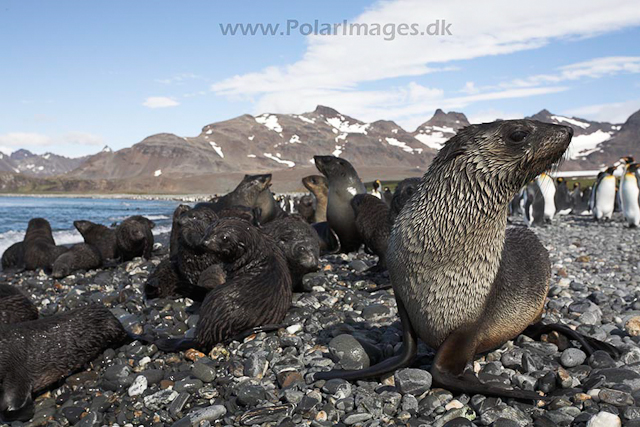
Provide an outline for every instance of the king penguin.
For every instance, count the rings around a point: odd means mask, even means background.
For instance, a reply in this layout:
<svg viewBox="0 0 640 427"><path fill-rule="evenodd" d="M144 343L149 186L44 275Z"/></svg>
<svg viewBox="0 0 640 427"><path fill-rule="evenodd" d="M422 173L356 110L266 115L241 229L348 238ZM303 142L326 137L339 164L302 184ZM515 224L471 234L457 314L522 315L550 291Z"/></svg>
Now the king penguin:
<svg viewBox="0 0 640 427"><path fill-rule="evenodd" d="M640 196L638 163L627 164L625 174L622 176L620 186L620 198L623 212L628 225L632 228L638 227L640 224Z"/></svg>
<svg viewBox="0 0 640 427"><path fill-rule="evenodd" d="M604 171L600 173L592 191L591 200L592 212L595 219L599 221L611 219L615 209L616 195L616 179L614 175L615 167L611 166Z"/></svg>
<svg viewBox="0 0 640 427"><path fill-rule="evenodd" d="M524 221L529 227L530 227L544 224L545 218L545 200L539 185L535 180L525 188L523 192L522 205L521 203Z"/></svg>

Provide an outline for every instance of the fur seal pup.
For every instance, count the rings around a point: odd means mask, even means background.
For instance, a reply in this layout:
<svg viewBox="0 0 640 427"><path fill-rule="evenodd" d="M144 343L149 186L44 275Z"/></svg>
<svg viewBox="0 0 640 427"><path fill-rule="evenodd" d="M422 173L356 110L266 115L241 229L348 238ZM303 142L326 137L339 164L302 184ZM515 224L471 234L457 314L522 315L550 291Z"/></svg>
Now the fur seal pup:
<svg viewBox="0 0 640 427"><path fill-rule="evenodd" d="M572 212L573 204L573 199L570 194L568 189L566 180L562 177L556 178L556 190L554 198L555 207L558 215L567 215Z"/></svg>
<svg viewBox="0 0 640 427"><path fill-rule="evenodd" d="M536 392L507 389L480 383L476 376L461 377L474 355L497 347L521 333L531 324L540 320L550 279L551 267L547 252L534 233L523 227L507 228L507 205L524 185L559 161L570 143L574 131L569 127L528 120L507 120L465 127L446 143L434 159L413 196L398 216L392 229L387 256L388 267L403 327L403 349L401 354L363 371L337 371L315 374L315 379L341 378L352 379L378 376L406 365L415 358L418 337L437 351L431 370L435 385L457 392L531 399L540 398ZM578 334L567 326L557 328L581 342L589 353L594 347L615 350L607 344ZM554 329L554 324L527 331L535 336L542 330Z"/></svg>
<svg viewBox="0 0 640 427"><path fill-rule="evenodd" d="M300 218L295 216L288 217L275 220L267 224L263 227L263 231L273 239L286 257L291 275L293 289L296 293L302 291L302 279L305 274L319 270L320 247L316 233L311 226Z"/></svg>
<svg viewBox="0 0 640 427"><path fill-rule="evenodd" d="M355 226L355 216L350 204L351 199L357 194L365 194L366 190L355 169L347 160L333 156L313 156L317 168L328 180L329 189L328 193L327 216L328 225L337 235L340 242L341 250L346 253L358 250L362 242Z"/></svg>
<svg viewBox="0 0 640 427"><path fill-rule="evenodd" d="M196 339L177 339L161 340L157 343L159 348L171 351L195 347L207 352L216 344L238 335L247 330L263 325L277 324L283 320L292 302L292 286L289 271L285 257L274 241L259 229L246 221L234 218L222 218L210 227L202 244L223 261L227 282L210 290L201 306L199 320L196 326Z"/></svg>
<svg viewBox="0 0 640 427"><path fill-rule="evenodd" d="M178 249L179 246L178 241L179 227L178 222L181 215L192 208L187 205L181 204L173 211L172 222L172 226L170 234L169 251L170 257L173 257Z"/></svg>
<svg viewBox="0 0 640 427"><path fill-rule="evenodd" d="M407 178L401 181L397 186L394 192L391 203L389 213L391 222L393 223L403 207L415 192L421 180L418 176L411 178Z"/></svg>
<svg viewBox="0 0 640 427"><path fill-rule="evenodd" d="M143 291L146 299L164 298L171 297L191 297L192 293L192 288L178 274L174 267L169 257L162 260L150 274L145 282Z"/></svg>
<svg viewBox="0 0 640 427"><path fill-rule="evenodd" d="M98 249L103 260L111 260L117 258L117 239L115 229L99 224L94 223L86 220L78 220L73 223L75 228L79 231L83 238L85 243L94 246Z"/></svg>
<svg viewBox="0 0 640 427"><path fill-rule="evenodd" d="M36 270L41 268L50 271L53 264L57 257L68 250L65 246L56 246L52 233L50 224L46 219L40 218L34 218L29 221L23 244L25 268L27 270Z"/></svg>
<svg viewBox="0 0 640 427"><path fill-rule="evenodd" d="M614 175L615 167L611 166L599 174L591 194L591 204L593 216L597 221L606 220L610 220L615 210L616 198L616 178Z"/></svg>
<svg viewBox="0 0 640 427"><path fill-rule="evenodd" d="M316 202L315 215L313 221L315 223L323 222L327 221L326 212L327 212L328 194L328 181L324 176L318 175L312 175L303 178L302 181L303 185L312 193L315 198Z"/></svg>
<svg viewBox="0 0 640 427"><path fill-rule="evenodd" d="M640 175L638 171L639 163L631 163L626 166L626 170L621 180L620 187L620 197L623 213L628 225L632 228L638 227L640 224L640 207L639 202L640 190L639 186L640 180L639 181Z"/></svg>
<svg viewBox="0 0 640 427"><path fill-rule="evenodd" d="M154 222L140 215L136 215L126 219L116 227L117 248L118 254L123 261L129 261L136 257L142 257L149 259L153 250L154 238L151 230L156 226Z"/></svg>
<svg viewBox="0 0 640 427"><path fill-rule="evenodd" d="M393 193L391 192L389 187L384 187L384 191L382 195L382 199L389 207L391 206L391 202L393 197Z"/></svg>
<svg viewBox="0 0 640 427"><path fill-rule="evenodd" d="M295 211L308 223L313 223L315 217L314 200L313 196L309 195L303 195L297 202L295 207Z"/></svg>
<svg viewBox="0 0 640 427"><path fill-rule="evenodd" d="M52 270L52 278L60 279L69 275L78 270L88 270L100 268L103 261L101 254L98 248L92 245L83 243L72 246L70 250L59 256L54 262Z"/></svg>
<svg viewBox="0 0 640 427"><path fill-rule="evenodd" d="M48 317L12 325L0 325L0 410L5 420L27 420L32 417L34 408L32 395L38 393L79 369L102 353L106 349L124 342L129 337L120 323L107 308L95 306L89 306Z"/></svg>
<svg viewBox="0 0 640 427"><path fill-rule="evenodd" d="M379 257L378 264L370 269L373 271L382 271L386 270L386 255L389 237L391 229L390 210L382 200L370 194L357 194L351 201L351 205L355 214L355 222L358 232L362 239L365 246Z"/></svg>
<svg viewBox="0 0 640 427"><path fill-rule="evenodd" d="M24 246L23 242L16 242L4 251L2 255L1 262L2 269L5 271L10 270L20 270L25 268L24 259Z"/></svg>
<svg viewBox="0 0 640 427"><path fill-rule="evenodd" d="M5 284L0 284L0 325L18 323L31 320L34 320L38 318L38 311L35 305L17 288L13 286Z"/></svg>

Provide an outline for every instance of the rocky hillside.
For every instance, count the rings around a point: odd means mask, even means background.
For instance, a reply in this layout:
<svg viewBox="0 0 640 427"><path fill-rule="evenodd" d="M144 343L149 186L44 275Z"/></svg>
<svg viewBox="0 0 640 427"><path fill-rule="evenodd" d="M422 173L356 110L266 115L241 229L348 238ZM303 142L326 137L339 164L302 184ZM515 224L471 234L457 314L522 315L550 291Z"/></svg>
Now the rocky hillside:
<svg viewBox="0 0 640 427"><path fill-rule="evenodd" d="M439 150L446 141L456 134L458 130L470 124L466 116L461 113L453 112L445 113L442 109L437 109L433 117L429 120L418 127L412 134L417 139L432 149Z"/></svg>

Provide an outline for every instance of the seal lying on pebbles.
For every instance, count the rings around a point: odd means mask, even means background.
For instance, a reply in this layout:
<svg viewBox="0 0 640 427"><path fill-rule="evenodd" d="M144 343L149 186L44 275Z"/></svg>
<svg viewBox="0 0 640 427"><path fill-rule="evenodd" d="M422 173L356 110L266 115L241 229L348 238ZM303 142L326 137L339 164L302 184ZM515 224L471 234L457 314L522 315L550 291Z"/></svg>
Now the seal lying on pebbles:
<svg viewBox="0 0 640 427"><path fill-rule="evenodd" d="M99 249L92 245L84 243L74 245L70 250L59 256L53 264L52 277L59 279L67 276L78 270L87 270L100 268L102 265L102 258Z"/></svg>
<svg viewBox="0 0 640 427"><path fill-rule="evenodd" d="M5 271L10 270L19 270L24 269L24 246L23 242L16 242L4 251L2 255L1 262L2 269Z"/></svg>
<svg viewBox="0 0 640 427"><path fill-rule="evenodd" d="M105 307L89 306L45 318L12 325L0 325L0 379L2 379L0 393L0 410L5 420L28 420L33 414L32 394L36 394L77 370L95 358L107 348L123 343L129 337L120 323Z"/></svg>
<svg viewBox="0 0 640 427"><path fill-rule="evenodd" d="M109 260L117 258L117 240L116 233L114 229L103 225L94 223L86 220L78 220L73 223L76 229L79 231L83 238L85 243L94 246L98 249L103 260Z"/></svg>
<svg viewBox="0 0 640 427"><path fill-rule="evenodd" d="M358 194L350 201L355 214L355 222L357 230L367 248L380 258L376 266L372 267L371 271L382 271L386 270L386 255L389 237L391 229L391 222L389 218L389 209L384 201L370 194Z"/></svg>
<svg viewBox="0 0 640 427"><path fill-rule="evenodd" d="M320 253L318 238L313 228L301 219L295 216L290 216L285 218L275 220L265 225L263 231L273 239L286 257L290 272L293 286L293 290L297 292L301 291L302 279L305 274L318 270Z"/></svg>
<svg viewBox="0 0 640 427"><path fill-rule="evenodd" d="M154 243L154 238L151 230L154 228L155 224L154 222L142 216L137 215L126 219L116 227L117 246L118 254L122 259L122 261L129 261L136 257L143 257L146 259L150 259Z"/></svg>
<svg viewBox="0 0 640 427"><path fill-rule="evenodd" d="M357 194L365 194L366 190L354 168L347 160L333 156L313 156L317 168L328 180L329 187L327 211L327 220L330 228L335 231L340 241L341 251L346 253L358 250L362 242L355 226L355 216L350 204L351 199Z"/></svg>
<svg viewBox="0 0 640 427"><path fill-rule="evenodd" d="M34 320L38 318L38 311L35 305L17 288L13 286L4 284L0 284L0 325L18 323L31 320Z"/></svg>
<svg viewBox="0 0 640 427"><path fill-rule="evenodd" d="M211 226L202 242L205 247L223 261L226 275L226 283L216 287L208 293L201 307L199 320L196 326L196 339L177 339L161 340L157 343L159 348L169 351L195 347L208 351L216 344L234 337L249 329L260 326L277 324L283 320L292 302L292 284L285 257L274 241L260 230L242 219L230 218L223 218Z"/></svg>
<svg viewBox="0 0 640 427"><path fill-rule="evenodd" d="M316 200L316 204L313 222L318 223L327 221L326 215L328 199L328 181L324 176L318 175L313 175L302 178L303 185L313 194Z"/></svg>
<svg viewBox="0 0 640 427"><path fill-rule="evenodd" d="M395 219L410 198L416 191L417 188L421 181L421 178L417 177L407 178L401 181L397 186L394 192L391 200L389 213L392 224L395 220Z"/></svg>
<svg viewBox="0 0 640 427"><path fill-rule="evenodd" d="M42 268L49 272L57 257L68 250L66 247L56 245L54 241L50 224L46 219L40 218L34 218L29 221L23 244L25 269L30 270L36 270Z"/></svg>
<svg viewBox="0 0 640 427"><path fill-rule="evenodd" d="M144 287L144 294L147 299L174 297L187 297L191 298L193 291L191 286L180 278L173 266L170 258L164 258L156 267L147 278Z"/></svg>
<svg viewBox="0 0 640 427"><path fill-rule="evenodd" d="M437 351L431 370L435 385L458 392L532 399L539 397L535 392L505 389L489 384L481 384L475 376L460 377L474 355L497 347L521 333L531 324L540 320L549 284L551 267L547 252L534 233L524 228L506 228L507 205L521 187L560 160L569 145L573 132L571 128L528 120L510 120L466 127L447 142L433 161L417 189L397 218L391 233L387 255L388 266L403 328L403 352L399 355L362 371L335 371L316 374L315 379L343 378L354 379L378 376L406 365L415 357L418 337ZM557 329L595 348L616 352L612 346L583 336L561 325ZM535 335L542 330L554 329L554 325L545 325L531 332Z"/></svg>

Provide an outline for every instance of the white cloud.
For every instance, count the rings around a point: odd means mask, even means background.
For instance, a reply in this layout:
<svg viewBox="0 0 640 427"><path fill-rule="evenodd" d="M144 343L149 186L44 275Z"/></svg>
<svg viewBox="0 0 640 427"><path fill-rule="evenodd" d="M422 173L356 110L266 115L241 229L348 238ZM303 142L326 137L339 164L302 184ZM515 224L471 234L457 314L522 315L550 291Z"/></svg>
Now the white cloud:
<svg viewBox="0 0 640 427"><path fill-rule="evenodd" d="M18 132L14 132L0 135L0 144L6 147L14 147L18 148L26 146L45 146L50 145L53 143L50 137L46 135L36 133Z"/></svg>
<svg viewBox="0 0 640 427"><path fill-rule="evenodd" d="M38 133L18 132L7 133L0 135L0 151L11 152L20 148L35 148L51 146L68 145L98 146L104 144L104 140L102 137L88 133L73 131L60 136L50 136Z"/></svg>
<svg viewBox="0 0 640 427"><path fill-rule="evenodd" d="M640 99L623 102L599 104L581 107L564 111L562 115L581 117L592 120L614 123L624 123L630 115L640 110Z"/></svg>
<svg viewBox="0 0 640 427"><path fill-rule="evenodd" d="M522 119L524 116L524 114L517 112L507 112L499 110L493 109L485 109L487 110L482 110L468 116L469 122L473 124L484 123L495 121L497 119L509 120L512 119Z"/></svg>
<svg viewBox="0 0 640 427"><path fill-rule="evenodd" d="M69 132L61 137L61 141L64 143L76 145L101 146L105 145L104 139L100 136L94 135L89 133L81 132Z"/></svg>
<svg viewBox="0 0 640 427"><path fill-rule="evenodd" d="M167 97L148 97L143 103L142 105L152 109L172 107L180 105L178 102L171 98Z"/></svg>
<svg viewBox="0 0 640 427"><path fill-rule="evenodd" d="M485 3L472 0L456 2L413 0L379 1L350 23L419 23L425 26L439 18L451 24L452 36L398 36L391 42L375 36L309 36L307 49L300 61L282 66L271 66L260 71L234 76L212 84L211 91L231 99L251 100L256 112L297 112L311 108L317 104L326 104L357 117L370 118L373 113L384 112L376 117L394 117L407 123L416 120L412 116L421 110L432 111L434 107L461 106L485 100L533 96L565 90L558 83L585 77L596 77L635 69L634 62L624 58L575 64L559 69L560 78L545 76L529 81L527 85L513 83L508 86L482 90L469 82L460 96L449 97L438 88L426 88L424 99L411 100L411 94L420 88L403 87L380 91L363 90L362 83L394 78L419 76L434 72L450 70L449 63L487 56L500 55L541 47L553 41L588 37L640 24L640 7L625 0L599 0L587 2L576 0L561 2L548 0L515 3L510 0L499 0L488 7Z"/></svg>

